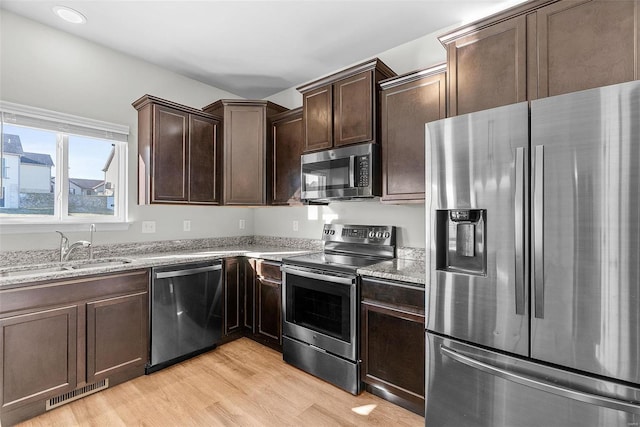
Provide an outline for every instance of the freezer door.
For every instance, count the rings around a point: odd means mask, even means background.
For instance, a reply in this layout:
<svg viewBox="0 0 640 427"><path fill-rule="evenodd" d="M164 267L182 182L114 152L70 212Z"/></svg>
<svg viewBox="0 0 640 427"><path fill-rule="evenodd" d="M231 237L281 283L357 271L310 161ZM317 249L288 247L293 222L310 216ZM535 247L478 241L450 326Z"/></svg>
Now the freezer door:
<svg viewBox="0 0 640 427"><path fill-rule="evenodd" d="M522 359L488 351L428 333L427 338L426 405L425 424L429 427L589 427L626 427L640 425L640 389L564 371Z"/></svg>
<svg viewBox="0 0 640 427"><path fill-rule="evenodd" d="M532 340L531 357L556 364L633 383L640 383L640 196L640 81L626 83L531 102L532 186Z"/></svg>
<svg viewBox="0 0 640 427"><path fill-rule="evenodd" d="M427 206L426 241L429 248L429 291L427 296L428 312L427 329L456 338L522 355L528 355L529 331L526 258L528 243L527 224L528 190L528 103L520 103L508 106L433 122L426 124L426 181L431 196Z"/></svg>

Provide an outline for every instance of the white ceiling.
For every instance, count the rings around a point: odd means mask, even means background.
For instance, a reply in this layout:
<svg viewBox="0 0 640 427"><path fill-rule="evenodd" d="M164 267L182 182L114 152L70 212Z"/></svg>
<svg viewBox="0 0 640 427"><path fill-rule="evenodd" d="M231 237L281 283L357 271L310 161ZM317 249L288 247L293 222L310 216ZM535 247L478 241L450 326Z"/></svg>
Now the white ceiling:
<svg viewBox="0 0 640 427"><path fill-rule="evenodd" d="M0 0L0 7L20 15L166 68L175 72L246 98L261 99L374 56L381 52L452 25L467 22L489 15L524 0L432 0L410 1L397 0L375 1L364 0L230 1L213 0L185 1L62 0L58 1ZM63 21L51 12L54 5L63 5L78 10L88 18L86 24L74 25Z"/></svg>

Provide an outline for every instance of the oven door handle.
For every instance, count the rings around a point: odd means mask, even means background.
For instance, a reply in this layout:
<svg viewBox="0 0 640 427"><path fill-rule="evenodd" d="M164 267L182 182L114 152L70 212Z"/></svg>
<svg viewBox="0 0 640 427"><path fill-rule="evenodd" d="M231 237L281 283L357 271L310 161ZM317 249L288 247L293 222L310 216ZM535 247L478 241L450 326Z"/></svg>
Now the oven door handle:
<svg viewBox="0 0 640 427"><path fill-rule="evenodd" d="M287 267L285 264L281 268L284 273L289 274L295 275L307 278L312 279L329 282L340 284L351 285L355 284L356 276L338 275L333 273L325 272L320 273L316 273L311 270L305 270L294 268Z"/></svg>

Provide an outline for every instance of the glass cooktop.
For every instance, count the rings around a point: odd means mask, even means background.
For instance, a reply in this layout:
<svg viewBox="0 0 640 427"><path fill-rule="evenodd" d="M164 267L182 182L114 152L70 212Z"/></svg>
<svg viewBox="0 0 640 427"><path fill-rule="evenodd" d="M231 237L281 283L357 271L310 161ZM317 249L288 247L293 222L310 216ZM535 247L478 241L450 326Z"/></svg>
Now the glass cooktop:
<svg viewBox="0 0 640 427"><path fill-rule="evenodd" d="M369 266L386 260L386 258L348 255L334 254L321 252L313 253L286 258L282 260L285 264L302 266L306 267L355 273L357 269Z"/></svg>

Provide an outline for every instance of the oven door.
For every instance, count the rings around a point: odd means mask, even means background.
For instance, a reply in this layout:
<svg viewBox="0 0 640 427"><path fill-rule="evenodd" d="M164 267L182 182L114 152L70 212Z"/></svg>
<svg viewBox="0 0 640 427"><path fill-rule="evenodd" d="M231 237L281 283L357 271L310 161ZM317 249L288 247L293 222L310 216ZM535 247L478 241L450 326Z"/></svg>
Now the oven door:
<svg viewBox="0 0 640 427"><path fill-rule="evenodd" d="M358 325L357 310L358 297L357 292L357 275L343 274L320 270L284 265L282 269L283 273L283 335L317 347L325 351L352 361L357 361L357 342L356 333Z"/></svg>

